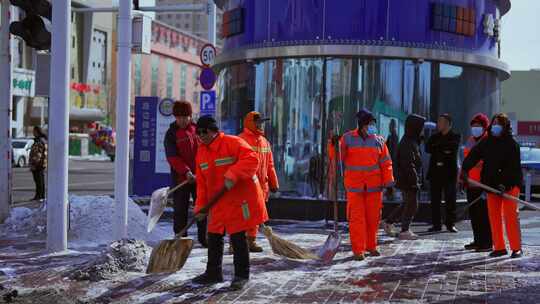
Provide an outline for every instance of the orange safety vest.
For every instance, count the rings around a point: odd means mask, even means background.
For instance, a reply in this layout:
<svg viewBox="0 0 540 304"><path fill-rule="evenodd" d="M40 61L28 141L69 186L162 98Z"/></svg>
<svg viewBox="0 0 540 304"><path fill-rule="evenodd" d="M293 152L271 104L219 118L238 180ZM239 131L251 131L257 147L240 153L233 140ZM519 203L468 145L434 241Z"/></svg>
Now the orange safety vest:
<svg viewBox="0 0 540 304"><path fill-rule="evenodd" d="M481 173L483 166L483 160L479 161L477 165L469 171L469 178L475 180L473 181L481 182ZM483 135L479 141L477 141L473 136L469 137L465 145L464 150L464 156L466 159L470 152L473 148L480 140L484 139L487 135Z"/></svg>
<svg viewBox="0 0 540 304"><path fill-rule="evenodd" d="M279 188L278 180L274 165L273 156L270 143L268 141L264 136L257 134L245 127L243 131L239 136L241 138L245 140L257 154L259 161L259 166L257 170L257 176L263 190L265 201L267 201L269 196L269 190Z"/></svg>
<svg viewBox="0 0 540 304"><path fill-rule="evenodd" d="M196 160L197 199L195 206L196 212L208 203L208 201L224 187L225 178L232 180L236 183L230 190L226 192L210 210L208 214L208 232L219 234L227 233L232 234L247 230L268 220L268 215L265 207L264 196L256 174L259 163L257 155L247 143L239 137L226 135L221 131L210 145L201 144L198 149Z"/></svg>
<svg viewBox="0 0 540 304"><path fill-rule="evenodd" d="M341 151L341 158L344 163L345 174L345 187L348 192L366 193L382 192L384 188L390 187L394 184L394 180L392 166L392 161L387 147L383 138L377 135L372 135L364 139L359 135L358 129L354 129L344 134L340 141Z"/></svg>

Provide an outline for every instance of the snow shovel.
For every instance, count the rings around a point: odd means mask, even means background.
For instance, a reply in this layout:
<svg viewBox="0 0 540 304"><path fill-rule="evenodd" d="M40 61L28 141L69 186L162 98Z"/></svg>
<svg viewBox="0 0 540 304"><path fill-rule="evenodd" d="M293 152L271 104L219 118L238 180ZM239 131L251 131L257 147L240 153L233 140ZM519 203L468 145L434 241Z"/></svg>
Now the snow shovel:
<svg viewBox="0 0 540 304"><path fill-rule="evenodd" d="M152 251L146 273L148 274L153 273L170 273L178 271L183 267L189 256L193 247L193 240L186 237L178 237L171 240L162 240ZM222 196L226 193L227 189L224 187L197 213L196 213L183 230L176 235L181 236L197 221L196 215L201 214L206 214L212 206L216 204Z"/></svg>
<svg viewBox="0 0 540 304"><path fill-rule="evenodd" d="M188 184L188 179L173 188L169 190L169 187L166 187L155 190L152 194L150 204L148 216L148 221L147 232L149 233L152 231L162 215L167 204L167 200L168 196L180 188Z"/></svg>
<svg viewBox="0 0 540 304"><path fill-rule="evenodd" d="M339 249L342 239L342 238L338 230L338 176L336 173L336 177L334 181L334 200L333 204L334 222L334 231L328 236L326 241L321 249L320 249L318 254L320 259L326 264L330 263L333 259ZM335 145L336 154L335 159L335 167L337 171L339 165L341 176L344 171L340 165L341 154L340 151L339 142L336 142Z"/></svg>
<svg viewBox="0 0 540 304"><path fill-rule="evenodd" d="M539 207L534 204L522 200L517 197L512 196L506 193L503 193L502 196L506 199L512 200L523 205L531 208L536 211L540 211L540 207ZM469 184L478 187L495 194L499 194L501 192L500 191L471 179L469 177L467 180Z"/></svg>

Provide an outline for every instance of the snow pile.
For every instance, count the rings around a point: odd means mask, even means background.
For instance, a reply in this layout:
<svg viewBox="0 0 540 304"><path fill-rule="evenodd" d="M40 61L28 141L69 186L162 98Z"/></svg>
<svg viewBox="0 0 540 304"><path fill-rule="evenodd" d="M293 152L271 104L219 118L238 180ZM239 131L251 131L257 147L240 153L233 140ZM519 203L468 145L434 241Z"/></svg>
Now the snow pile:
<svg viewBox="0 0 540 304"><path fill-rule="evenodd" d="M114 200L107 196L70 196L70 228L68 232L68 237L70 242L78 244L107 244L114 240L114 226L115 204ZM32 236L43 236L46 232L47 212L43 209L37 209L33 210L21 207L12 209L10 216L4 224L0 226L2 231L25 234ZM147 220L147 216L134 201L129 200L128 205L128 238L133 239L157 241L172 236L172 232L167 231L158 226L150 233L146 233Z"/></svg>
<svg viewBox="0 0 540 304"><path fill-rule="evenodd" d="M101 254L97 259L89 263L81 269L76 271L72 274L71 278L80 281L88 280L93 282L111 279L117 274L125 271L144 272L149 260L152 248L142 241L129 239L113 242L106 251Z"/></svg>

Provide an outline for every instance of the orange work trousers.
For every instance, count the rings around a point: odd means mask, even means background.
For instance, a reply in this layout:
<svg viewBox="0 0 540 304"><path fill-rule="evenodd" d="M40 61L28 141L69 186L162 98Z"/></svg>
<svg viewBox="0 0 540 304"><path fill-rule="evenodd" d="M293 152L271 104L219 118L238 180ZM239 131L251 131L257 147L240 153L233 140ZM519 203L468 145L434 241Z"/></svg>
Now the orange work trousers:
<svg viewBox="0 0 540 304"><path fill-rule="evenodd" d="M519 207L516 202L505 198L495 194L488 193L487 195L489 219L491 228L494 250L504 250L506 249L503 231L503 218L505 226L507 237L510 244L510 247L513 251L521 249L521 234L519 220ZM517 197L519 195L520 191L519 187L514 187L513 189L507 192L507 194Z"/></svg>
<svg viewBox="0 0 540 304"><path fill-rule="evenodd" d="M372 251L377 249L377 234L381 216L382 202L383 196L382 192L366 193L359 193L347 192L347 216L349 223L350 236L353 252L356 256L362 254L366 251Z"/></svg>

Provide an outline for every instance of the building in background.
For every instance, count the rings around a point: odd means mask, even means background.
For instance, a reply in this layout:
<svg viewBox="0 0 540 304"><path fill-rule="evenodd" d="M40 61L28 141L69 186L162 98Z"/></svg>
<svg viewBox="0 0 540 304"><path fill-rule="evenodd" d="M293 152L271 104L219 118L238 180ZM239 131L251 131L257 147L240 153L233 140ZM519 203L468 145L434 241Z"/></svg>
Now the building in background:
<svg viewBox="0 0 540 304"><path fill-rule="evenodd" d="M208 17L205 12L195 13L191 13L187 12L183 13L171 13L167 12L165 13L157 13L156 19L161 22L169 25L173 27L190 33L202 39L207 39L208 35ZM190 4L206 4L209 0L156 0L156 6L165 5ZM216 22L217 26L217 45L220 46L222 45L221 33L220 32L222 21L222 12L218 7L217 14L217 18Z"/></svg>
<svg viewBox="0 0 540 304"><path fill-rule="evenodd" d="M363 107L375 112L380 135L388 135L390 121L395 120L402 136L405 119L409 113L418 113L434 123L440 113L450 113L454 118L454 128L466 139L469 135L469 119L477 112L492 114L500 110L502 81L510 77L509 66L499 59L499 33L497 25L510 8L510 0L469 0L362 1L354 0L329 1L267 0L214 0L224 12L222 33L224 37L223 51L217 56L215 69L220 71L218 83L218 113L222 129L236 135L241 129L242 116L255 109L272 120L266 129L266 137L272 142L276 168L282 185L281 195L300 198L316 197L325 187L326 162L328 158L326 144L335 129L341 133L356 128L356 112Z"/></svg>
<svg viewBox="0 0 540 304"><path fill-rule="evenodd" d="M511 71L512 78L502 83L502 111L508 113L512 119L514 124L513 129L521 145L528 146L533 146L540 147L540 70L532 70L528 71Z"/></svg>
<svg viewBox="0 0 540 304"><path fill-rule="evenodd" d="M106 123L109 119L111 97L110 93L111 73L113 19L111 14L102 13L96 14L83 14L72 12L71 19L72 24L71 39L70 86L70 131L77 132L83 132L88 124L98 121ZM15 39L14 56L14 97L12 121L12 137L19 137L32 136L32 127L36 125L46 126L48 122L48 106L49 100L46 93L41 96L36 96L35 89L35 83L41 81L48 87L49 79L49 71L42 74L40 79L36 79L37 55L33 49L26 47L24 42L17 37L11 36ZM85 1L74 0L72 3L73 7L104 6L110 5L110 1L103 0ZM23 18L21 9L15 8L19 15L19 19Z"/></svg>
<svg viewBox="0 0 540 304"><path fill-rule="evenodd" d="M154 21L152 25L152 46L150 55L134 54L132 62L132 96L157 96L161 98L170 98L176 100L184 100L192 103L195 115L199 112L199 94L202 89L198 80L201 66L199 54L200 50L208 41L164 23Z"/></svg>

